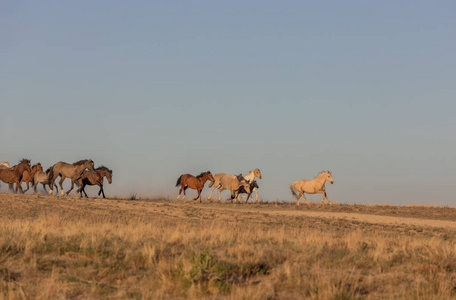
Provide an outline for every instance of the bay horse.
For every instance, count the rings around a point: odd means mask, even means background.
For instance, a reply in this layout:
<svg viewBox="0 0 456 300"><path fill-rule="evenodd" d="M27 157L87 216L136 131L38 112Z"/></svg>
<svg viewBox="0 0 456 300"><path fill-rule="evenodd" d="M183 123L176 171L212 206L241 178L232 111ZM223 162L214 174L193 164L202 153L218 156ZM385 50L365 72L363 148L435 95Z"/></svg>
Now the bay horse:
<svg viewBox="0 0 456 300"><path fill-rule="evenodd" d="M24 171L26 170L30 172L31 171L30 164L30 160L26 159L22 159L18 164L10 168L0 168L0 180L6 183L11 184L16 183L16 187L15 192L16 194L19 188L22 194L24 192L20 184L21 181L23 176Z"/></svg>
<svg viewBox="0 0 456 300"><path fill-rule="evenodd" d="M238 190L242 185L246 191L250 194L250 186L248 182L244 180L244 177L242 177L242 174L238 175L232 175L224 173L218 173L213 175L215 180L210 183L209 187L211 187L211 192L208 198L210 201L212 194L213 190L218 187L219 202L221 199L221 191L228 189L231 191L231 197L226 200L232 199L236 199L238 195Z"/></svg>
<svg viewBox="0 0 456 300"><path fill-rule="evenodd" d="M80 194L81 199L82 197L82 192L84 192L86 198L89 198L84 189L86 185L98 185L100 188L98 195L102 194L104 199L106 198L104 193L103 186L103 180L105 176L109 184L113 183L112 182L112 170L111 170L104 166L100 166L93 171L87 170L84 171L81 176L76 182L77 186L82 186L75 192Z"/></svg>
<svg viewBox="0 0 456 300"><path fill-rule="evenodd" d="M207 180L211 181L211 182L215 181L210 171L206 171L208 172L202 172L200 175L196 176L196 177L190 174L184 174L179 177L176 183L176 187L181 186L177 199L179 199L182 191L184 192L184 196L182 200L184 200L186 196L186 189L189 188L197 190L198 194L198 196L193 200L195 200L199 199L199 203L201 203L201 192Z"/></svg>
<svg viewBox="0 0 456 300"><path fill-rule="evenodd" d="M61 161L53 165L50 170L49 177L50 192L49 190L50 195L53 191L52 188L56 179L59 175L61 178L59 183L61 190L61 194L64 195L63 184L62 186L63 181L67 178L71 178L71 187L66 193L67 196L74 187L75 181L79 179L86 168L94 172L94 162L90 159L84 159L86 160L81 160L71 164Z"/></svg>
<svg viewBox="0 0 456 300"><path fill-rule="evenodd" d="M32 179L32 186L34 187L34 191L36 194L37 190L37 186L40 182L43 186L43 189L47 194L46 185L48 185L51 187L49 179L49 175L51 167L47 169L46 172L41 171L37 171ZM58 193L58 186L54 183L57 193Z"/></svg>
<svg viewBox="0 0 456 300"><path fill-rule="evenodd" d="M322 171L312 180L305 180L305 179L297 181L291 184L290 189L292 194L296 197L297 201L297 205L299 205L299 199L301 196L308 205L309 203L305 197L303 193L314 194L323 194L321 202L323 204L325 198L329 202L330 206L332 204L328 198L326 193L325 186L326 180L332 184L334 183L331 172L329 171ZM296 193L298 191L299 195Z"/></svg>
<svg viewBox="0 0 456 300"><path fill-rule="evenodd" d="M25 182L27 186L27 188L24 192L24 193L28 191L30 187L29 185L33 180L35 174L39 171L43 172L43 169L40 163L37 163L31 167L31 171L26 170L23 172L23 176L20 182L20 184L21 186L23 182ZM13 184L11 182L10 187L11 190L13 185ZM33 187L33 182L32 185Z"/></svg>

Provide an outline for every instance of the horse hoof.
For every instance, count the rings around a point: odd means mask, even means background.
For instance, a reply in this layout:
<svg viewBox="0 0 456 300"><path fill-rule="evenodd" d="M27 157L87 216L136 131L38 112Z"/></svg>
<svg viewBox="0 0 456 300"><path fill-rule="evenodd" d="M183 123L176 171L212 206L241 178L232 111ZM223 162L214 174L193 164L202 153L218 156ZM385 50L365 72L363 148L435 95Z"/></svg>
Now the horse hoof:
<svg viewBox="0 0 456 300"><path fill-rule="evenodd" d="M53 190L51 190L50 189L49 194L52 194L53 192Z"/></svg>

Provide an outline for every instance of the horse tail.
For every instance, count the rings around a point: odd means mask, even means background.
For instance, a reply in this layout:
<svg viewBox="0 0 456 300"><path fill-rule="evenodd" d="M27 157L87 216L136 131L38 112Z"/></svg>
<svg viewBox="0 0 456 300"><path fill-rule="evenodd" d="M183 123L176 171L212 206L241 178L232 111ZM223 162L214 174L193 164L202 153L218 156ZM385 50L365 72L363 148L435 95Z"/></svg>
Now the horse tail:
<svg viewBox="0 0 456 300"><path fill-rule="evenodd" d="M181 184L181 179L183 175L181 175L178 179L176 183L176 187L180 186Z"/></svg>
<svg viewBox="0 0 456 300"><path fill-rule="evenodd" d="M31 180L32 187L33 185L34 187L34 181L35 183L34 177L34 175Z"/></svg>
<svg viewBox="0 0 456 300"><path fill-rule="evenodd" d="M293 196L296 197L298 196L295 190L295 183L294 183L290 185L290 189Z"/></svg>
<svg viewBox="0 0 456 300"><path fill-rule="evenodd" d="M54 170L53 170L55 165L53 165L53 166L49 168L48 182L52 184L51 179L53 178L54 174ZM52 185L51 188L52 190Z"/></svg>

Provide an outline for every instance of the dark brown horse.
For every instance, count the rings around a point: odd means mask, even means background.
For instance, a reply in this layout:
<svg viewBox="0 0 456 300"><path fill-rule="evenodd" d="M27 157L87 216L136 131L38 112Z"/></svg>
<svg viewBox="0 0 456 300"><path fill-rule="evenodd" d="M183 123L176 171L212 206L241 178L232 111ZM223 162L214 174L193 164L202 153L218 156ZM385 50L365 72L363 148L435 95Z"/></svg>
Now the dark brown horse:
<svg viewBox="0 0 456 300"><path fill-rule="evenodd" d="M25 182L27 186L27 188L24 192L24 193L28 191L30 187L29 185L33 180L35 174L40 171L41 172L44 170L39 162L31 167L31 171L30 173L27 169L23 172L23 176L20 182L20 184L21 186L23 182ZM10 187L11 190L13 185L13 184L11 182Z"/></svg>
<svg viewBox="0 0 456 300"><path fill-rule="evenodd" d="M84 192L86 198L89 198L84 189L86 185L98 185L100 188L98 195L102 194L104 199L106 198L104 193L103 186L103 180L105 176L109 184L113 183L112 182L112 171L106 167L100 166L93 171L87 170L83 172L81 177L77 180L76 184L81 187L75 193L80 193L80 197L82 197L82 192Z"/></svg>
<svg viewBox="0 0 456 300"><path fill-rule="evenodd" d="M199 199L199 203L201 203L201 192L204 187L204 185L207 180L211 181L215 181L210 171L206 171L208 172L203 172L199 175L195 177L195 176L188 174L184 174L179 177L177 181L176 186L181 186L177 199L181 198L180 197L181 192L184 191L184 195L183 200L185 199L186 195L186 189L189 188L194 189L198 191L198 197L193 200L195 200Z"/></svg>
<svg viewBox="0 0 456 300"><path fill-rule="evenodd" d="M0 168L0 180L6 183L11 184L16 183L16 187L15 192L16 194L19 188L22 194L24 192L20 184L21 180L22 180L24 171L31 171L30 162L30 160L26 159L22 159L18 164L10 168Z"/></svg>
<svg viewBox="0 0 456 300"><path fill-rule="evenodd" d="M50 190L49 193L52 194L52 188L54 185L55 180L59 175L61 178L59 182L61 190L62 195L64 195L63 184L62 186L63 181L67 178L71 178L71 187L66 193L67 196L74 187L74 182L80 178L83 172L86 168L94 172L94 162L90 159L85 160L81 160L72 164L69 164L61 161L53 165L50 170L49 179Z"/></svg>

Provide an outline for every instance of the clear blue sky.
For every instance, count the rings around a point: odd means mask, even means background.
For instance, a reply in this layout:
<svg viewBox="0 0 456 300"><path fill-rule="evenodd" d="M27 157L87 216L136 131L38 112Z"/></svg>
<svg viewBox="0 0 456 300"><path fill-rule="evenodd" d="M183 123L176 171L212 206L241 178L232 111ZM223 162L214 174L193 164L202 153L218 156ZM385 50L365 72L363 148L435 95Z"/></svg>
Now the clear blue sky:
<svg viewBox="0 0 456 300"><path fill-rule="evenodd" d="M263 200L292 200L288 185L297 179L310 179L323 170L331 170L336 184L327 186L328 196L339 203L371 203L456 205L456 138L456 5L453 1L80 1L1 1L0 6L0 159L15 163L24 156L47 167L58 161L73 162L87 157L114 170L114 183L104 188L109 195L177 195L176 180L182 173L198 174L206 170L236 174L259 168L263 174L259 191ZM94 195L98 189L92 188L89 193Z"/></svg>

